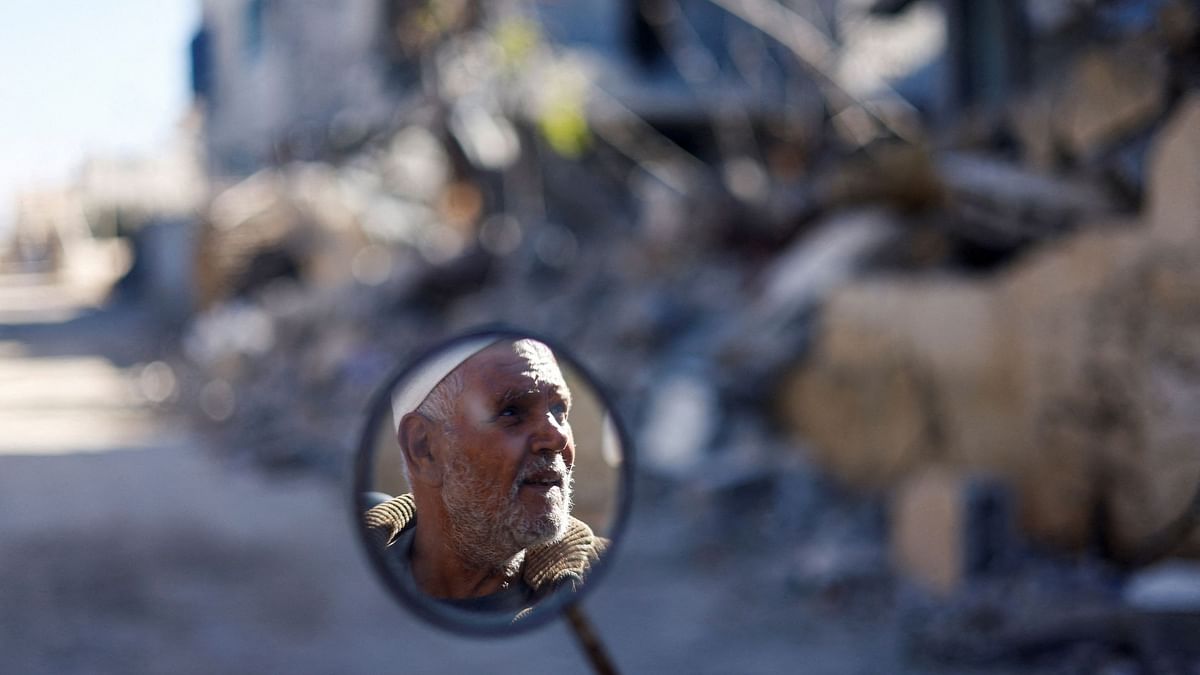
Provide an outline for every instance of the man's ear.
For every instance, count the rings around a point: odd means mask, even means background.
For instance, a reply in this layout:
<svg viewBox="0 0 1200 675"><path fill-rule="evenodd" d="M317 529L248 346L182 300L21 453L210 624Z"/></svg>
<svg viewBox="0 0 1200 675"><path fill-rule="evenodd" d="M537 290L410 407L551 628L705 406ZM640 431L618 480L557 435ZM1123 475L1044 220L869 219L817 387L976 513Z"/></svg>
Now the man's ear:
<svg viewBox="0 0 1200 675"><path fill-rule="evenodd" d="M402 418L397 434L397 440L403 450L411 481L433 486L440 486L442 481L441 465L433 448L436 441L434 435L440 432L434 428L435 423L416 412L410 412Z"/></svg>

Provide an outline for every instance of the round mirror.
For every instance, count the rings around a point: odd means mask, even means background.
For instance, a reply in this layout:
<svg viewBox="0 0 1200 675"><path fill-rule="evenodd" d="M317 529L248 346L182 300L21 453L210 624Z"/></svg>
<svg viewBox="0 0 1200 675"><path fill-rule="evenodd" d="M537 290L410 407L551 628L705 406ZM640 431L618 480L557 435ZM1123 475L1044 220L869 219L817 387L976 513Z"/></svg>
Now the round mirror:
<svg viewBox="0 0 1200 675"><path fill-rule="evenodd" d="M566 351L545 338L510 330L496 330L458 337L425 352L400 369L374 398L356 458L352 505L354 521L374 567L400 601L436 625L459 632L494 635L524 631L550 621L596 586L624 524L630 492L630 447L623 427L592 375Z"/></svg>

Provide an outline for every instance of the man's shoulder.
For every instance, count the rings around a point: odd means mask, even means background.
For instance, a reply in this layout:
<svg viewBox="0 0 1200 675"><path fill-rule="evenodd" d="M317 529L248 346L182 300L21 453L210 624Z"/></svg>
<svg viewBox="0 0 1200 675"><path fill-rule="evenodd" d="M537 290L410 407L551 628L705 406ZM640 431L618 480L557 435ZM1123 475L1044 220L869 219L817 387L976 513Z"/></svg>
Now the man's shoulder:
<svg viewBox="0 0 1200 675"><path fill-rule="evenodd" d="M391 545L404 530L412 526L415 521L416 511L415 500L411 494L403 494L383 502L367 510L363 518L363 523L369 538L382 549Z"/></svg>
<svg viewBox="0 0 1200 675"><path fill-rule="evenodd" d="M595 534L587 523L572 517L564 536L556 541L527 550L522 575L528 584L537 590L547 586L556 588L564 584L581 585L595 562L609 545L609 540Z"/></svg>
<svg viewBox="0 0 1200 675"><path fill-rule="evenodd" d="M568 584L575 589L581 586L593 566L611 543L608 539L595 534L589 525L573 516L563 537L553 542L527 549L521 576L529 586L540 592ZM391 546L404 531L412 527L416 519L415 502L411 494L404 494L387 500L367 510L362 519L369 538L382 550Z"/></svg>

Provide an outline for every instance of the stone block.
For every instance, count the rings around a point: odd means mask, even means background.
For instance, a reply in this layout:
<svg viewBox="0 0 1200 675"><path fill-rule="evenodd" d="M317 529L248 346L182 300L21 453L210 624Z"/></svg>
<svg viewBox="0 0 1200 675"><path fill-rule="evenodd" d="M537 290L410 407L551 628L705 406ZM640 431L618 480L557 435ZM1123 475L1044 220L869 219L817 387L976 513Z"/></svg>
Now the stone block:
<svg viewBox="0 0 1200 675"><path fill-rule="evenodd" d="M1112 542L1124 556L1141 557L1146 542L1171 526L1185 512L1200 487L1200 377L1200 245L1150 248L1134 268L1114 280L1101 299L1103 312L1098 315L1096 325L1098 347L1095 369L1106 377L1114 416L1126 427L1120 435L1110 433L1109 442L1097 446L1105 452L1105 503ZM1177 552L1200 555L1200 532L1194 528L1189 536L1182 538Z"/></svg>
<svg viewBox="0 0 1200 675"><path fill-rule="evenodd" d="M1058 153L1054 135L1054 117L1055 109L1053 96L1042 90L1035 90L1015 102L1008 111L1009 121L1020 144L1023 163L1028 167L1041 171L1049 172L1055 168Z"/></svg>
<svg viewBox="0 0 1200 675"><path fill-rule="evenodd" d="M1003 356L1007 342L987 285L937 280L917 282L865 282L846 287L833 294L823 313L814 352L808 364L786 378L780 411L785 421L810 443L818 461L851 484L876 488L889 485L913 467L943 455L950 446L1001 445L1011 422L1002 418L1012 408L1011 385L1003 375Z"/></svg>
<svg viewBox="0 0 1200 675"><path fill-rule="evenodd" d="M1200 240L1200 93L1194 93L1179 104L1175 113L1159 133L1150 152L1147 199L1148 223L1153 237L1168 243L1188 242Z"/></svg>
<svg viewBox="0 0 1200 675"><path fill-rule="evenodd" d="M1066 148L1078 157L1089 157L1101 152L1116 141L1152 122L1163 109L1166 101L1166 66L1164 55L1153 48L1134 42L1114 48L1097 48L1082 54L1069 73L1056 104L1055 124L1056 134Z"/></svg>
<svg viewBox="0 0 1200 675"><path fill-rule="evenodd" d="M1005 563L1015 543L1011 525L1011 499L1000 483L940 466L931 466L915 473L899 484L891 500L889 544L891 560L897 571L920 586L939 594L949 594L970 577L997 568Z"/></svg>
<svg viewBox="0 0 1200 675"><path fill-rule="evenodd" d="M1107 524L1119 549L1127 552L1182 513L1200 478L1200 418L1193 414L1200 402L1200 248L1159 247L1134 225L1093 228L1036 252L999 277L986 281L860 282L835 291L827 302L809 361L786 378L780 413L806 442L815 461L849 484L876 490L893 487L910 474L934 462L991 475L1013 488L1019 523L1033 538L1071 548L1093 543L1101 507L1107 508Z"/></svg>
<svg viewBox="0 0 1200 675"><path fill-rule="evenodd" d="M1008 367L1010 375L1019 384L1020 411L1013 420L1021 428L1014 435L1020 439L999 458L1004 464L988 467L1010 477L1020 495L1020 519L1025 529L1038 538L1069 546L1083 546L1092 534L1095 506L1099 498L1100 452L1102 444L1120 443L1128 425L1112 417L1109 424L1096 423L1110 407L1108 390L1098 382L1095 323L1103 292L1122 271L1130 269L1141 254L1141 233L1129 226L1092 229L1036 252L1000 278L1002 310L1015 344ZM972 458L971 466L989 458Z"/></svg>

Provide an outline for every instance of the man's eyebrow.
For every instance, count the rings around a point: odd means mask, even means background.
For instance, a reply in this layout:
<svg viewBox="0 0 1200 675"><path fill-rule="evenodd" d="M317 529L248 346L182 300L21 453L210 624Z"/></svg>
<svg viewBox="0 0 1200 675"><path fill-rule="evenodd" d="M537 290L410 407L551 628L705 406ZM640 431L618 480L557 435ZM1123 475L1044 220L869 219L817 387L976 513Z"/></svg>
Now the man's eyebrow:
<svg viewBox="0 0 1200 675"><path fill-rule="evenodd" d="M565 402L569 405L572 403L572 397L570 389L564 384L551 384L551 391L555 393Z"/></svg>
<svg viewBox="0 0 1200 675"><path fill-rule="evenodd" d="M542 388L536 385L528 387L510 387L504 390L498 391L497 400L501 405L511 404L527 397L538 396L542 393ZM569 405L572 400L570 390L565 386L552 384L547 388L552 395L556 395Z"/></svg>
<svg viewBox="0 0 1200 675"><path fill-rule="evenodd" d="M537 394L537 390L533 388L511 387L500 392L497 400L504 404L511 403L528 396Z"/></svg>

